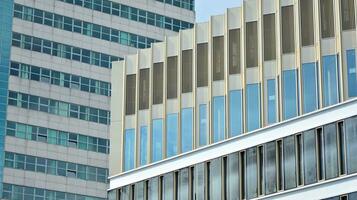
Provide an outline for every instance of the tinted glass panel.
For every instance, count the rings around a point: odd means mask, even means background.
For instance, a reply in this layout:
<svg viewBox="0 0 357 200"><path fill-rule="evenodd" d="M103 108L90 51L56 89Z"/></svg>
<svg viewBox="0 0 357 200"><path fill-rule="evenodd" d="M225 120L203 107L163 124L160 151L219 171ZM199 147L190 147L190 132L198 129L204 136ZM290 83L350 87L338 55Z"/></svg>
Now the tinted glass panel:
<svg viewBox="0 0 357 200"><path fill-rule="evenodd" d="M238 153L236 153L228 155L227 160L226 173L227 171L226 178L226 183L227 187L226 192L227 200L236 200L239 196L239 162Z"/></svg>
<svg viewBox="0 0 357 200"><path fill-rule="evenodd" d="M178 197L179 200L189 200L189 173L188 169L183 169L178 172L178 189L177 193Z"/></svg>
<svg viewBox="0 0 357 200"><path fill-rule="evenodd" d="M257 26L257 22L250 22L246 23L246 65L248 68L253 67L257 67L258 65L258 45Z"/></svg>
<svg viewBox="0 0 357 200"><path fill-rule="evenodd" d="M169 114L167 115L166 134L166 139L167 143L166 148L166 155L167 157L171 157L177 154L177 150L178 134L178 114Z"/></svg>
<svg viewBox="0 0 357 200"><path fill-rule="evenodd" d="M332 124L324 126L324 148L325 154L324 152L325 168L325 178L328 179L334 178L338 176L338 161L337 140L337 131L336 124Z"/></svg>
<svg viewBox="0 0 357 200"><path fill-rule="evenodd" d="M258 186L257 182L258 178L258 175L257 170L258 172L257 165L257 150L256 148L252 148L247 150L246 172L246 192L248 199L254 198L257 197L258 190Z"/></svg>
<svg viewBox="0 0 357 200"><path fill-rule="evenodd" d="M265 161L265 167L264 165L265 173L265 193L268 194L275 193L277 190L277 179L276 168L277 170L276 163L276 142L271 142L266 144L265 145L265 157L264 155Z"/></svg>
<svg viewBox="0 0 357 200"><path fill-rule="evenodd" d="M184 108L186 109L182 109L181 116L181 152L183 153L192 150L193 140L193 108Z"/></svg>
<svg viewBox="0 0 357 200"><path fill-rule="evenodd" d="M276 80L274 79L269 79L271 80L267 80L267 120L268 124L272 124L276 122L277 121L277 117L276 97Z"/></svg>
<svg viewBox="0 0 357 200"><path fill-rule="evenodd" d="M292 6L284 6L286 7L282 7L282 49L283 53L293 53L295 50L295 46L294 33L295 35L294 28L294 7Z"/></svg>
<svg viewBox="0 0 357 200"><path fill-rule="evenodd" d="M148 181L148 199L151 200L159 200L159 191L158 193L159 182L158 178L153 178Z"/></svg>
<svg viewBox="0 0 357 200"><path fill-rule="evenodd" d="M225 100L224 96L216 96L218 97L213 97L213 142L217 142L223 140L225 137Z"/></svg>
<svg viewBox="0 0 357 200"><path fill-rule="evenodd" d="M311 0L300 0L300 9L301 15L300 13L301 19L301 40L302 46L306 46L313 45L314 43L314 25L313 6L313 1Z"/></svg>
<svg viewBox="0 0 357 200"><path fill-rule="evenodd" d="M134 168L135 160L134 161L135 143L135 130L133 129L127 129L129 130L125 130L124 143L125 148L124 151L124 171L126 171L130 170Z"/></svg>
<svg viewBox="0 0 357 200"><path fill-rule="evenodd" d="M182 93L185 93L192 92L192 82L193 78L192 69L193 69L192 62L192 50L186 50L182 51L182 89Z"/></svg>
<svg viewBox="0 0 357 200"><path fill-rule="evenodd" d="M259 128L260 128L260 85L258 84L250 84L245 87L247 87L246 100L246 105L247 129L248 132L251 131L255 130Z"/></svg>
<svg viewBox="0 0 357 200"><path fill-rule="evenodd" d="M338 66L338 60L336 55L333 55L329 56L325 56L322 58L322 62L323 88L323 105L324 107L328 106L333 105L339 102L338 81L338 74L337 70Z"/></svg>
<svg viewBox="0 0 357 200"><path fill-rule="evenodd" d="M213 37L213 77L213 81L222 80L224 79L224 52L225 54L224 47L224 36L216 36L218 37Z"/></svg>
<svg viewBox="0 0 357 200"><path fill-rule="evenodd" d="M150 108L149 107L149 100L150 76L150 70L148 69L142 69L140 70L139 91L139 109L141 110Z"/></svg>
<svg viewBox="0 0 357 200"><path fill-rule="evenodd" d="M355 29L355 7L354 0L341 0L341 9L342 25L342 29L345 30Z"/></svg>
<svg viewBox="0 0 357 200"><path fill-rule="evenodd" d="M148 163L147 160L147 155L148 151L147 147L148 139L148 127L146 126L142 126L140 129L140 165L144 165Z"/></svg>
<svg viewBox="0 0 357 200"><path fill-rule="evenodd" d="M174 198L174 178L172 173L171 173L163 176L162 183L163 184L162 191L162 196L164 200L173 200Z"/></svg>
<svg viewBox="0 0 357 200"><path fill-rule="evenodd" d="M297 116L297 111L298 113L297 106L297 101L298 103L297 94L297 75L296 70L286 70L284 71L283 72L283 97L284 119L289 119L294 117Z"/></svg>
<svg viewBox="0 0 357 200"><path fill-rule="evenodd" d="M205 104L201 104L199 107L199 146L203 146L208 144L208 122L207 105Z"/></svg>
<svg viewBox="0 0 357 200"><path fill-rule="evenodd" d="M357 172L357 153L356 155L357 149L357 118L355 117L356 118L351 118L346 120L345 122L346 126L346 143L347 151L346 149L347 155L347 168L348 174L355 173Z"/></svg>
<svg viewBox="0 0 357 200"><path fill-rule="evenodd" d="M295 136L289 136L291 137L284 138L283 143L284 141L284 177L285 189L289 189L297 187L296 186L296 162L295 143Z"/></svg>
<svg viewBox="0 0 357 200"><path fill-rule="evenodd" d="M303 147L304 155L303 153L304 161L304 180L306 185L308 184L315 183L317 179L317 166L316 147L316 141L315 130L310 130L312 131L308 131L303 134L303 139L304 143Z"/></svg>
<svg viewBox="0 0 357 200"><path fill-rule="evenodd" d="M314 111L318 108L318 96L317 75L317 68L316 63L305 63L307 64L302 64L302 82L303 102L303 113L308 113Z"/></svg>
<svg viewBox="0 0 357 200"><path fill-rule="evenodd" d="M205 194L206 190L205 185L206 187L205 180L205 163L201 163L194 166L194 178L193 183L194 181L193 195L195 199L196 200L205 200L206 195Z"/></svg>
<svg viewBox="0 0 357 200"><path fill-rule="evenodd" d="M167 60L167 98L169 99L173 99L177 98L177 72L178 74L177 65L177 56L172 56L174 57L168 57Z"/></svg>
<svg viewBox="0 0 357 200"><path fill-rule="evenodd" d="M322 38L334 37L335 36L334 29L334 9L333 0L320 0L320 16L321 28Z"/></svg>
<svg viewBox="0 0 357 200"><path fill-rule="evenodd" d="M135 106L136 98L135 100L136 88L136 75L128 75L126 81L126 115L136 114L135 113Z"/></svg>
<svg viewBox="0 0 357 200"><path fill-rule="evenodd" d="M232 91L230 92L229 109L229 125L230 127L229 132L229 136L231 137L236 136L242 133L243 131L243 122L242 118L243 112L242 107L243 109L242 102L242 90L235 90L237 91Z"/></svg>
<svg viewBox="0 0 357 200"><path fill-rule="evenodd" d="M275 14L267 14L269 15L264 15L263 19L264 21L264 59L265 61L272 60L276 58L276 43L275 24Z"/></svg>
<svg viewBox="0 0 357 200"><path fill-rule="evenodd" d="M346 54L347 58L347 67L348 85L348 96L351 97L356 97L357 95L357 82L356 63L356 55L355 50L347 50Z"/></svg>
<svg viewBox="0 0 357 200"><path fill-rule="evenodd" d="M154 121L153 119L152 137L152 161L154 162L158 161L162 159L162 149L163 147L162 143L163 129L163 120L161 119L155 119Z"/></svg>
<svg viewBox="0 0 357 200"><path fill-rule="evenodd" d="M156 80L154 81L153 82L153 104L162 104L163 100L163 63L154 63L153 70L153 80Z"/></svg>
<svg viewBox="0 0 357 200"><path fill-rule="evenodd" d="M240 54L240 50L241 46L240 41L240 29L231 29L233 30L229 30L229 74L236 74L240 73L240 61L241 63Z"/></svg>
<svg viewBox="0 0 357 200"><path fill-rule="evenodd" d="M209 180L210 180L209 184L210 198L213 199L221 199L222 192L221 187L222 189L222 173L221 175L222 167L222 159L220 158L216 159L215 159L210 162L210 169Z"/></svg>
<svg viewBox="0 0 357 200"><path fill-rule="evenodd" d="M208 44L206 43L200 43L202 44L197 44L197 83L197 87L203 87L208 85Z"/></svg>

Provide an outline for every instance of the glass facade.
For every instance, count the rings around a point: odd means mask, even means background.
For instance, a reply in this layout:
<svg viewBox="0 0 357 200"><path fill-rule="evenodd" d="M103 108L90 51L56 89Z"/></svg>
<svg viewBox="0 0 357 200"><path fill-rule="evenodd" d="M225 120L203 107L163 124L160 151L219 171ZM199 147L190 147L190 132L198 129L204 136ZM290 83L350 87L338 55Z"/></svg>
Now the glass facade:
<svg viewBox="0 0 357 200"><path fill-rule="evenodd" d="M178 143L178 114L169 114L167 115L166 132L166 139L167 143L166 148L166 157L171 157L176 155L178 151L177 145Z"/></svg>
<svg viewBox="0 0 357 200"><path fill-rule="evenodd" d="M148 11L129 6L122 4L117 3L113 1L103 0L61 0L57 0L67 3L73 4L77 6L81 6L85 8L94 10L115 16L118 16L130 20L166 29L178 32L181 29L192 28L194 24L165 16L164 16ZM166 2L171 0L165 0ZM178 0L173 0L176 1Z"/></svg>
<svg viewBox="0 0 357 200"><path fill-rule="evenodd" d="M193 148L193 108L184 108L186 109L182 109L181 116L181 152L183 153L189 151L191 151Z"/></svg>
<svg viewBox="0 0 357 200"><path fill-rule="evenodd" d="M323 96L323 106L325 107L333 105L338 103L339 101L339 96L338 75L338 56L334 55L329 55L331 56L323 56L322 61L322 66Z"/></svg>
<svg viewBox="0 0 357 200"><path fill-rule="evenodd" d="M201 104L199 107L199 146L204 146L208 144L209 137L208 132L208 113L207 115L208 110L208 106L205 104Z"/></svg>
<svg viewBox="0 0 357 200"><path fill-rule="evenodd" d="M127 171L133 169L135 166L135 129L127 129L129 130L125 130L124 141L124 171Z"/></svg>
<svg viewBox="0 0 357 200"><path fill-rule="evenodd" d="M148 154L148 127L146 126L142 126L140 129L140 165L142 166L147 164L148 162L147 156Z"/></svg>
<svg viewBox="0 0 357 200"><path fill-rule="evenodd" d="M276 93L276 80L274 79L271 79L267 80L267 123L269 124L273 124L277 122L277 107L276 98L277 100Z"/></svg>
<svg viewBox="0 0 357 200"><path fill-rule="evenodd" d="M302 85L303 105L303 113L308 113L314 111L318 109L318 82L317 71L317 67L316 63L304 63L306 64L302 64Z"/></svg>
<svg viewBox="0 0 357 200"><path fill-rule="evenodd" d="M348 168L348 174L353 174L357 173L356 163L357 157L352 153L356 150L357 144L357 116L353 117L311 129L303 132L294 134L252 147L197 164L178 170L173 173L168 173L148 180L139 182L148 186L148 196L156 196L148 199L158 199L157 194L161 193L162 199L190 199L202 200L207 199L229 199L227 200L262 198L268 197L267 195L275 194L281 192L293 191L292 189L305 186L316 182L323 183L330 179L346 178L340 167L343 160L338 158L347 156ZM137 183L124 187L118 191L126 193L128 187L137 190ZM346 147L347 151L339 152L338 148L343 150L344 146L340 141L348 141ZM337 135L337 127L347 127L339 129L340 139ZM155 187L152 186L155 181Z"/></svg>
<svg viewBox="0 0 357 200"><path fill-rule="evenodd" d="M225 136L225 97L223 96L216 96L218 97L213 97L213 141L214 143L219 141L224 140Z"/></svg>
<svg viewBox="0 0 357 200"><path fill-rule="evenodd" d="M229 108L229 127L230 125L229 132L229 137L233 137L239 135L243 133L243 114L242 95L242 90L236 90L234 91L230 91Z"/></svg>
<svg viewBox="0 0 357 200"><path fill-rule="evenodd" d="M13 6L14 0L2 0L0 8L0 21L2 28L0 28L0 71L0 152L3 156L5 140L5 128L7 112L7 104L6 104L8 96L9 75L11 49L12 21ZM3 174L4 160L2 155L0 158L0 195L3 191Z"/></svg>
<svg viewBox="0 0 357 200"><path fill-rule="evenodd" d="M260 84L256 83L258 84L248 84L246 87L246 115L247 131L249 132L257 129L260 128Z"/></svg>
<svg viewBox="0 0 357 200"><path fill-rule="evenodd" d="M173 5L174 6L187 9L193 11L194 10L195 0L155 0L157 1Z"/></svg>
<svg viewBox="0 0 357 200"><path fill-rule="evenodd" d="M162 153L163 147L163 120L161 119L155 119L153 120L152 129L152 139L151 137L152 145L152 161L155 162L161 160L163 157Z"/></svg>
<svg viewBox="0 0 357 200"><path fill-rule="evenodd" d="M287 70L283 71L283 117L285 120L288 119L295 117L298 115L298 101L297 90L298 92L297 85L297 70Z"/></svg>
<svg viewBox="0 0 357 200"><path fill-rule="evenodd" d="M348 89L348 97L357 97L357 76L356 69L357 71L356 60L356 50L352 49L354 50L347 50L346 54L347 58L347 71Z"/></svg>

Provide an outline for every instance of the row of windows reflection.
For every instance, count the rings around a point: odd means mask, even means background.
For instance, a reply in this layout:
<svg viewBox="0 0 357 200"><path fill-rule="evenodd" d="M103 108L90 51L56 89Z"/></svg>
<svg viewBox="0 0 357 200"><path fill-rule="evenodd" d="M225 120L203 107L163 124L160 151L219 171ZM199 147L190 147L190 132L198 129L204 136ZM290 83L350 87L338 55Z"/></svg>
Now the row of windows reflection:
<svg viewBox="0 0 357 200"><path fill-rule="evenodd" d="M111 56L106 54L93 51L72 46L51 41L44 39L18 33L13 32L12 37L12 46L17 47L28 50L46 54L66 59L80 62L106 68L111 68L111 63L115 61L121 60L123 59L115 56Z"/></svg>
<svg viewBox="0 0 357 200"><path fill-rule="evenodd" d="M97 80L88 78L87 77L79 76L58 71L26 64L22 63L14 62L12 60L10 67L10 75L19 77L23 79L26 79L55 85L68 88L79 90L86 92L107 96L111 96L111 84L107 82Z"/></svg>
<svg viewBox="0 0 357 200"><path fill-rule="evenodd" d="M211 104L201 104L194 108L183 108L180 113L168 113L165 119L154 119L152 122L151 150L148 150L148 126L142 126L137 132L133 129L126 130L124 134L124 170L129 170L135 168L135 148L140 152L137 154L140 158L139 165L144 165L150 162L147 157L147 152L151 152L151 162L155 162L168 157L192 150L194 137L198 147L213 143L248 132L253 131L267 125L273 124L279 121L290 119L306 113L315 111L319 108L331 106L340 102L339 72L339 67L338 63L339 57L336 55L322 57L322 91L319 90L318 69L318 63L309 63L303 64L300 72L296 69L284 70L281 77L282 91L279 91L278 78L272 79L267 79L264 85L265 95L261 103L262 87L261 83L251 84L247 84L245 90L231 90L227 96L213 96ZM356 59L355 50L347 50L348 88L348 96L351 98L357 96L357 88ZM135 114L135 75L128 75L126 87L126 114ZM139 91L148 90L148 84L142 84L140 83L148 81L148 76L141 74L147 74L148 69L143 69L144 73L140 72ZM139 92L139 109L148 106L148 96L144 96L145 92ZM198 131L194 134L193 125L193 117L195 114L198 119ZM160 80L156 78L154 72L153 78L155 81L153 91ZM277 95L281 92L282 100L281 104ZM211 125L212 135L210 136L208 131ZM280 109L282 110L282 119L278 113ZM154 91L153 99L157 99L157 96ZM300 84L302 88L301 96L299 90ZM322 94L322 102L320 102L320 91ZM168 83L167 89L173 89ZM297 77L301 72L301 80ZM300 99L302 102L302 108L300 109ZM263 113L265 121L262 124ZM243 100L245 100L245 107L243 107ZM139 145L136 148L136 139ZM246 114L244 123L244 110ZM179 125L180 123L181 129L179 134ZM209 118L209 112L211 112L211 118ZM166 148L163 146L166 140ZM262 112L263 106L266 109ZM161 86L157 87L162 90Z"/></svg>
<svg viewBox="0 0 357 200"><path fill-rule="evenodd" d="M100 39L104 40L118 43L123 45L130 46L137 48L149 48L153 42L159 42L154 39L115 29L96 24L91 23L76 19L52 13L18 4L15 4L14 9L14 17L28 21L49 26L67 31L73 32Z"/></svg>
<svg viewBox="0 0 357 200"><path fill-rule="evenodd" d="M173 5L177 7L184 8L190 10L194 10L194 0L155 0L157 1Z"/></svg>
<svg viewBox="0 0 357 200"><path fill-rule="evenodd" d="M357 117L353 117L344 120L322 126L254 147L234 153L170 173L115 190L110 192L109 199L131 200L133 199L138 200L145 199L156 200L160 199L165 200L178 199L182 200L195 199L250 199L283 191L299 187L319 183L328 180L347 175L357 173L357 156L355 152L357 149Z"/></svg>
<svg viewBox="0 0 357 200"><path fill-rule="evenodd" d="M181 29L193 28L193 24L185 21L183 21L155 13L133 7L107 0L58 0L60 1L78 6L81 6L85 8L94 10L108 14L112 15L117 16L142 23L178 32Z"/></svg>

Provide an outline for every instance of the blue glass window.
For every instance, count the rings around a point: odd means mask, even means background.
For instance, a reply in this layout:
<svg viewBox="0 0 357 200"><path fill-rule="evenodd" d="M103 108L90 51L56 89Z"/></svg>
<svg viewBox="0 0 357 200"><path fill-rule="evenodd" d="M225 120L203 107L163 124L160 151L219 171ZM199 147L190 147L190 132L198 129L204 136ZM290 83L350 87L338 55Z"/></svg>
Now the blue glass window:
<svg viewBox="0 0 357 200"><path fill-rule="evenodd" d="M274 79L269 79L271 80L267 80L267 120L268 124L271 124L276 123L277 119L276 108L276 80Z"/></svg>
<svg viewBox="0 0 357 200"><path fill-rule="evenodd" d="M184 108L186 109L182 109L181 118L181 141L182 153L192 150L193 136L193 108Z"/></svg>
<svg viewBox="0 0 357 200"><path fill-rule="evenodd" d="M161 119L155 119L153 120L152 141L152 161L154 162L158 161L162 159L162 152L163 144L162 146L163 126L163 120Z"/></svg>
<svg viewBox="0 0 357 200"><path fill-rule="evenodd" d="M208 120L207 109L207 105L205 104L201 104L199 107L199 146L204 146L208 144Z"/></svg>
<svg viewBox="0 0 357 200"><path fill-rule="evenodd" d="M353 50L347 50L347 61L348 79L348 96L351 97L357 97L357 83L356 64L356 56L354 48Z"/></svg>
<svg viewBox="0 0 357 200"><path fill-rule="evenodd" d="M147 163L147 150L148 134L148 127L146 126L142 126L140 129L140 165L146 165Z"/></svg>
<svg viewBox="0 0 357 200"><path fill-rule="evenodd" d="M214 143L220 141L224 139L225 135L225 101L224 103L225 99L224 96L216 96L218 97L213 97L213 141Z"/></svg>
<svg viewBox="0 0 357 200"><path fill-rule="evenodd" d="M176 114L169 114L167 115L166 138L167 143L166 147L166 151L167 157L171 157L177 154L178 130L178 114L174 113Z"/></svg>
<svg viewBox="0 0 357 200"><path fill-rule="evenodd" d="M247 87L246 102L247 124L247 132L252 131L257 129L260 128L260 86L257 82L256 84L249 84L245 87Z"/></svg>
<svg viewBox="0 0 357 200"><path fill-rule="evenodd" d="M324 56L322 60L322 64L323 82L323 105L324 107L336 104L339 100L338 81L338 73L337 68L338 64L338 60L336 55L331 55L329 56Z"/></svg>
<svg viewBox="0 0 357 200"><path fill-rule="evenodd" d="M303 113L308 113L314 111L319 108L318 107L318 93L317 76L317 72L316 63L307 63L302 65L302 83L303 103Z"/></svg>
<svg viewBox="0 0 357 200"><path fill-rule="evenodd" d="M134 168L135 160L134 161L135 145L135 129L127 129L126 131L125 129L124 142L124 171L126 171L130 170Z"/></svg>
<svg viewBox="0 0 357 200"><path fill-rule="evenodd" d="M242 115L243 111L242 110L242 90L236 90L230 92L229 109L230 122L229 136L231 137L239 135L243 132L243 128Z"/></svg>
<svg viewBox="0 0 357 200"><path fill-rule="evenodd" d="M283 116L284 120L289 119L295 117L298 113L298 108L297 110L298 105L297 94L297 71L295 70L287 70L283 72Z"/></svg>

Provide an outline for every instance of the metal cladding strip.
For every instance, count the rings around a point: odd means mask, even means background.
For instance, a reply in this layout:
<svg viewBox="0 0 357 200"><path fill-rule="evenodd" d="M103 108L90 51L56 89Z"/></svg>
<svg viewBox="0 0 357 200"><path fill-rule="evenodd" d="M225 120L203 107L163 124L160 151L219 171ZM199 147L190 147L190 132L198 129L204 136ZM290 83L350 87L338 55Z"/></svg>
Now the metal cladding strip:
<svg viewBox="0 0 357 200"><path fill-rule="evenodd" d="M252 147L304 131L327 124L347 118L357 115L357 99L353 99L348 101L329 107L301 116L289 120L245 134L220 142L177 156L155 163L145 166L117 175L109 177L110 181L110 190L116 189L128 185L167 173L207 161Z"/></svg>
<svg viewBox="0 0 357 200"><path fill-rule="evenodd" d="M2 0L0 6L0 25L1 23L0 32L0 156L1 154L0 161L0 197L2 197L3 183L4 153L5 131L7 104L8 82L9 78L10 58L11 45L12 33L12 20L13 8L14 4L13 0Z"/></svg>

